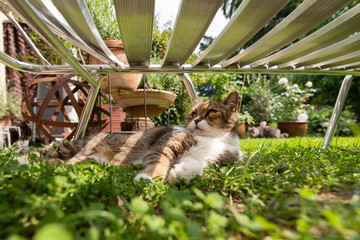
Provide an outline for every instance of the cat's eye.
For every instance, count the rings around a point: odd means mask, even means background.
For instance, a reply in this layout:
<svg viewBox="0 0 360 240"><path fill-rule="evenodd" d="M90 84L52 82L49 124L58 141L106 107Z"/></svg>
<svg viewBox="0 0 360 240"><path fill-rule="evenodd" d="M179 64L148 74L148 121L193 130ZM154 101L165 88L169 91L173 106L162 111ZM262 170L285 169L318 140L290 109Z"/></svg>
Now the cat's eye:
<svg viewBox="0 0 360 240"><path fill-rule="evenodd" d="M214 110L210 110L207 112L207 116L212 116L218 111Z"/></svg>
<svg viewBox="0 0 360 240"><path fill-rule="evenodd" d="M191 116L194 118L197 117L197 113L196 112L192 112Z"/></svg>

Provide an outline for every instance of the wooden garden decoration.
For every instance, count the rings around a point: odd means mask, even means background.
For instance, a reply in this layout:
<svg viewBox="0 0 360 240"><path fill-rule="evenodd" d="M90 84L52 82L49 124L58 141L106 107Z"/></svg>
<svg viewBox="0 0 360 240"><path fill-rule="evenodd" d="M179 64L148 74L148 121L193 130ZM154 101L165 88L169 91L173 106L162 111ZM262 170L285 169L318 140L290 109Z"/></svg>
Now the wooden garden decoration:
<svg viewBox="0 0 360 240"><path fill-rule="evenodd" d="M66 106L72 106L74 109L79 120L90 88L87 82L82 82L70 79L75 75L59 76L53 77L48 77L38 78L30 82L24 91L24 98L22 102L22 114L24 118L35 123L37 137L43 142L47 144L56 140L54 136L56 134L64 135L69 141L74 135L78 122L71 121L67 109L66 111ZM88 126L88 132L98 131L106 126L105 121L101 119L101 114L110 115L107 111L95 105ZM41 101L31 100L29 97L29 90L44 82L49 83L49 90L45 97ZM49 118L49 113L45 117L45 111L50 112L51 116ZM78 95L82 97L75 98L75 93L79 93ZM65 92L67 94L61 94L61 91ZM65 128L71 129L67 132Z"/></svg>

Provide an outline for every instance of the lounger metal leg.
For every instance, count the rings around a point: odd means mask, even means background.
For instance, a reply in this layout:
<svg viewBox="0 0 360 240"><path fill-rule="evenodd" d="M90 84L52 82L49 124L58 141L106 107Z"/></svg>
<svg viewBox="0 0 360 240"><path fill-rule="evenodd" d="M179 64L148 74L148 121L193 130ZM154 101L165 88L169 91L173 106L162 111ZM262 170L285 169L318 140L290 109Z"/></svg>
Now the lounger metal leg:
<svg viewBox="0 0 360 240"><path fill-rule="evenodd" d="M350 88L353 77L354 76L348 75L344 78L336 101L334 108L327 131L324 138L322 148L324 149L328 147L332 138L339 118L344 106L346 98Z"/></svg>
<svg viewBox="0 0 360 240"><path fill-rule="evenodd" d="M97 86L91 86L83 111L79 120L79 122L76 131L75 130L74 140L76 140L84 137L87 126L90 119L91 114L96 101L97 96L100 88L101 83L105 76L101 75L100 75L96 77L97 82L98 82Z"/></svg>
<svg viewBox="0 0 360 240"><path fill-rule="evenodd" d="M182 78L188 93L190 97L190 99L192 103L192 105L196 105L196 104L201 101L199 100L194 87L192 82L188 74L186 73L182 74L179 74Z"/></svg>

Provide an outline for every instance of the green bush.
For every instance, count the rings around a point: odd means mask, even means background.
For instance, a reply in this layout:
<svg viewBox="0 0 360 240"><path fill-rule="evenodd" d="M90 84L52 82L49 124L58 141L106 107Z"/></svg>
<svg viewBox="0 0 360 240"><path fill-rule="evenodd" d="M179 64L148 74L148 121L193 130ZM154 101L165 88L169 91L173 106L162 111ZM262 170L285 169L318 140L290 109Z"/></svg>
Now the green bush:
<svg viewBox="0 0 360 240"><path fill-rule="evenodd" d="M121 39L120 31L119 30L115 12L115 7L114 9L113 1L109 0L86 0L86 2L95 24L101 36L105 40L117 40Z"/></svg>
<svg viewBox="0 0 360 240"><path fill-rule="evenodd" d="M315 136L323 136L325 133L329 125L331 116L333 111L333 107L329 106L325 106L318 110L313 106L308 109L309 123L309 127L308 134ZM351 111L350 112L351 106L346 106L340 117L335 131L335 135L342 136L352 136L353 134L351 129L349 126L352 124L356 124L355 122L356 118L356 114Z"/></svg>
<svg viewBox="0 0 360 240"><path fill-rule="evenodd" d="M272 101L273 103L273 120L278 121L296 121L299 115L303 113L307 113L307 109L310 105L308 100L313 96L317 89L311 88L312 82L310 86L300 86L297 84L288 83L288 78L280 78L277 84L272 87L273 97Z"/></svg>
<svg viewBox="0 0 360 240"><path fill-rule="evenodd" d="M240 81L240 75L232 74L222 74L224 73L217 74L213 74L197 73L193 74L194 84L196 86L196 90L199 92L199 96L203 97L205 99L224 99L230 92L235 90L240 93L240 90L242 85L242 81Z"/></svg>
<svg viewBox="0 0 360 240"><path fill-rule="evenodd" d="M248 78L250 84L247 88L248 95L250 99L250 101L247 106L248 113L253 117L255 123L259 124L262 120L268 122L270 119L272 111L272 94L267 80L260 75L256 76L254 75L250 78Z"/></svg>
<svg viewBox="0 0 360 240"><path fill-rule="evenodd" d="M19 99L13 91L9 91L11 92L7 92L6 101L5 100L4 94L0 92L0 118L1 118L5 117L8 112L12 114L15 118L15 119L20 120L22 119L21 110L21 101L19 101Z"/></svg>
<svg viewBox="0 0 360 240"><path fill-rule="evenodd" d="M186 114L190 110L191 106L190 99L186 91L185 85L184 85L180 76L176 74L145 74L146 79L147 87L157 89L163 90L170 91L176 94L176 98L173 105L166 111L159 116L151 118L156 126L161 126L168 125L177 126L182 125L185 119Z"/></svg>

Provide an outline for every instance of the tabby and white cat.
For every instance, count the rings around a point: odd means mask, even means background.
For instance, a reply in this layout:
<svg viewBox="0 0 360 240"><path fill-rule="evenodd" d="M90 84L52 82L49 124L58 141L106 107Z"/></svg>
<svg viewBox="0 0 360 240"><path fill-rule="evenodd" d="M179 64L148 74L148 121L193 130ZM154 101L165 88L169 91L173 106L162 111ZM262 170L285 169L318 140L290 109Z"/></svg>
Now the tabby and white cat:
<svg viewBox="0 0 360 240"><path fill-rule="evenodd" d="M125 167L131 164L141 164L145 168L135 177L135 181L139 181L142 178L152 180L156 178L167 179L170 184L176 184L179 179L191 180L195 175L201 175L204 167L216 163L223 161L240 161L242 153L239 148L239 140L236 129L237 125L237 109L239 96L237 92L231 92L224 101L216 100L211 100L199 103L194 106L186 117L185 125L183 128L177 127L156 127L143 132L139 132L134 134L100 133L91 136L81 140L58 144L48 148L46 152L52 158L51 161L64 161L68 164L73 164L91 159L101 162Z"/></svg>
<svg viewBox="0 0 360 240"><path fill-rule="evenodd" d="M285 138L290 136L286 133L281 133L280 129L271 127L260 126L258 127L249 127L248 130L250 137L257 138Z"/></svg>

